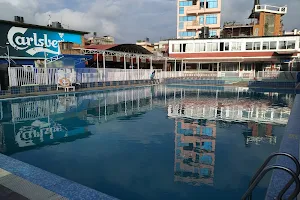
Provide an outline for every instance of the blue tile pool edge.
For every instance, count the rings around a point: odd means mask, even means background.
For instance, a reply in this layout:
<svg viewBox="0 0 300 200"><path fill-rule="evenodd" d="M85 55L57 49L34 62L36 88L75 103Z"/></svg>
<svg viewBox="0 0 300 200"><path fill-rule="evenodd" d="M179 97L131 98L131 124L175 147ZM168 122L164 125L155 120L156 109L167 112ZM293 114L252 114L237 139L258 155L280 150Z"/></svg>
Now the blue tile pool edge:
<svg viewBox="0 0 300 200"><path fill-rule="evenodd" d="M0 168L1 168L32 183L42 187L53 192L62 196L69 199L96 200L102 199L105 200L118 200L115 198L87 187L66 179L28 164L12 158L2 154L0 154Z"/></svg>
<svg viewBox="0 0 300 200"><path fill-rule="evenodd" d="M300 128L300 96L298 93L295 98L294 104L290 115L288 123L286 127L284 135L281 143L279 152L285 152L290 154L294 156L299 160L299 156ZM268 200L274 199L278 194L287 182L290 180L291 176L286 172L275 170L272 175L269 186L267 191L266 198ZM277 157L275 164L289 168L294 171L296 170L295 165L290 159L283 157ZM284 197L291 194L296 186L294 184L287 192Z"/></svg>

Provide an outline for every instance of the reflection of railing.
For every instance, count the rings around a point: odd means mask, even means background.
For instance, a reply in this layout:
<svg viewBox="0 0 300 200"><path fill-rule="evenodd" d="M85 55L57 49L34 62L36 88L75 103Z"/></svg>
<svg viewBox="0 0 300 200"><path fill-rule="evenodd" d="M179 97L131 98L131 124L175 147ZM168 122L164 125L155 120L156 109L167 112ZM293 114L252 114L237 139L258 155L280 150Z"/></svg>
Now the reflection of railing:
<svg viewBox="0 0 300 200"><path fill-rule="evenodd" d="M257 74L257 78L260 79L269 79L286 80L292 81L296 80L298 71L259 71Z"/></svg>
<svg viewBox="0 0 300 200"><path fill-rule="evenodd" d="M169 105L168 110L168 116L173 118L182 117L190 118L195 119L201 119L216 120L221 119L225 121L233 121L238 122L236 121L244 122L251 121L265 123L287 124L290 113L290 110L279 108L270 108L270 109L254 107L252 108L245 108L242 106L228 106L220 108L216 106L208 105L202 105L196 106L192 105L186 105L177 104L173 105Z"/></svg>
<svg viewBox="0 0 300 200"><path fill-rule="evenodd" d="M261 143L263 143L276 144L277 138L276 136L271 136L261 137L247 136L246 140L246 144L252 143L256 143L254 144L259 145Z"/></svg>

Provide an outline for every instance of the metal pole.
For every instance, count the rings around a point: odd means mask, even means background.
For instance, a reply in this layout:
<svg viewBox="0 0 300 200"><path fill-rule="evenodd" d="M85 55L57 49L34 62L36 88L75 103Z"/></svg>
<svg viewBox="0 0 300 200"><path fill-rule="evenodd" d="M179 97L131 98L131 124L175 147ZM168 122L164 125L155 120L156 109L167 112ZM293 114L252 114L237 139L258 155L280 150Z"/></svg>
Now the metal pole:
<svg viewBox="0 0 300 200"><path fill-rule="evenodd" d="M138 72L138 80L140 80L140 73L139 68L140 70L140 64L139 59L140 61L139 56L137 56L136 59Z"/></svg>
<svg viewBox="0 0 300 200"><path fill-rule="evenodd" d="M105 83L106 79L106 69L105 71L106 65L105 53L104 51L102 55L103 57L103 80Z"/></svg>
<svg viewBox="0 0 300 200"><path fill-rule="evenodd" d="M11 63L10 58L9 43L7 41L6 46L7 50L8 64L8 70L9 82L9 86L11 86L11 72L10 74L11 70L10 72Z"/></svg>
<svg viewBox="0 0 300 200"><path fill-rule="evenodd" d="M46 64L47 60L47 56L46 51L44 51L44 66L45 70L46 80L45 79L46 83L47 85L48 83L48 79L47 66L47 62ZM43 46L44 50L46 49L46 46L45 45Z"/></svg>
<svg viewBox="0 0 300 200"><path fill-rule="evenodd" d="M126 70L126 55L124 55L124 63L123 61L124 66L125 80L127 80L127 79L126 75L127 77Z"/></svg>
<svg viewBox="0 0 300 200"><path fill-rule="evenodd" d="M96 61L97 63L97 69L99 69L99 54L97 52L96 56L97 55Z"/></svg>
<svg viewBox="0 0 300 200"><path fill-rule="evenodd" d="M164 63L165 67L164 65L165 74L165 78L166 78L167 68L167 58L165 58L165 65Z"/></svg>
<svg viewBox="0 0 300 200"><path fill-rule="evenodd" d="M134 58L130 57L131 63L131 75L130 80L134 80L134 76L132 75L134 75L134 71L133 71L134 69L133 65L134 67L133 63L133 59Z"/></svg>
<svg viewBox="0 0 300 200"><path fill-rule="evenodd" d="M9 44L10 43L6 43L7 50L8 64L9 69L11 66L10 57Z"/></svg>
<svg viewBox="0 0 300 200"><path fill-rule="evenodd" d="M153 61L151 56L150 58L150 69L152 73L153 69L153 65L152 67Z"/></svg>
<svg viewBox="0 0 300 200"><path fill-rule="evenodd" d="M181 71L183 71L183 60L181 60Z"/></svg>
<svg viewBox="0 0 300 200"><path fill-rule="evenodd" d="M185 63L185 72L187 67L186 65L186 61Z"/></svg>
<svg viewBox="0 0 300 200"><path fill-rule="evenodd" d="M174 71L176 72L177 69L176 68L177 63L176 60L175 58L174 65Z"/></svg>

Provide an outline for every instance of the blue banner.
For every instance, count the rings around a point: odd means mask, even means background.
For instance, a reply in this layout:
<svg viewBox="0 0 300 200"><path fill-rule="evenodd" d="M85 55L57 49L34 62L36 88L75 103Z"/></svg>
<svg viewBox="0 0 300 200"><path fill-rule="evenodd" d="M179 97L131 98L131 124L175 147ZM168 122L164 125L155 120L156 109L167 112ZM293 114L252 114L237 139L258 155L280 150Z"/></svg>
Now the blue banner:
<svg viewBox="0 0 300 200"><path fill-rule="evenodd" d="M77 44L82 45L82 35L78 34L65 32L63 29L60 32L44 29L29 28L18 26L14 26L7 24L0 24L0 30L1 28L0 37L0 46L5 46L8 42L9 46L10 56L26 57L45 58L45 52L47 57L51 57L60 54L59 43L62 42L71 42Z"/></svg>

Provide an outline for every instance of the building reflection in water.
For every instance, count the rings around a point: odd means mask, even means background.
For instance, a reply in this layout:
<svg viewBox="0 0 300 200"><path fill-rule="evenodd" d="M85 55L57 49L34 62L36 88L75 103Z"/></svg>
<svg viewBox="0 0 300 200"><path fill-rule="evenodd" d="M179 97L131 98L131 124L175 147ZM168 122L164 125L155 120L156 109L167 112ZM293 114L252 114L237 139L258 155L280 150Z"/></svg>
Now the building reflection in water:
<svg viewBox="0 0 300 200"><path fill-rule="evenodd" d="M198 186L202 184L213 185L214 173L215 158L216 132L216 122L209 121L203 120L193 120L181 119L177 118L179 119L175 119L175 164L174 168L175 182L183 182Z"/></svg>
<svg viewBox="0 0 300 200"><path fill-rule="evenodd" d="M180 90L178 99L178 92L174 92L174 101L169 101L168 108L168 117L173 118L175 122L175 148L174 171L174 182L183 182L195 186L199 186L203 184L212 186L214 183L215 155L216 147L217 127L222 128L227 128L233 125L238 125L242 127L246 147L251 147L251 144L259 145L276 144L276 136L272 134L273 124L284 125L287 123L290 113L290 108L286 106L273 106L273 102L268 99L274 97L266 93L266 98L254 101L246 97L245 93L237 94L236 98L228 98L226 94L219 93L219 91L210 92L195 93L194 91L184 90ZM286 98L288 101L290 98Z"/></svg>
<svg viewBox="0 0 300 200"><path fill-rule="evenodd" d="M248 122L247 124L248 128L247 130L243 132L243 134L245 138L245 145L246 147L250 147L252 143L253 144L258 145L266 143L274 145L276 144L277 138L276 136L272 134L273 129L273 125L271 124L261 124L252 122Z"/></svg>

